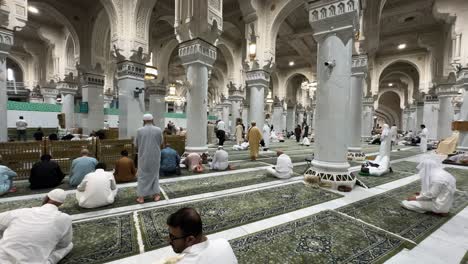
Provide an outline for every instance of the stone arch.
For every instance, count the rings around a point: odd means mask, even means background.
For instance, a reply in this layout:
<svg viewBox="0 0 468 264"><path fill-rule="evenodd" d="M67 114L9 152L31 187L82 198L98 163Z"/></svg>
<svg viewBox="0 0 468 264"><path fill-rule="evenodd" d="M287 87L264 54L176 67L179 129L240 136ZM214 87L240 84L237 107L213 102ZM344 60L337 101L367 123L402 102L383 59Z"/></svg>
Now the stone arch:
<svg viewBox="0 0 468 264"><path fill-rule="evenodd" d="M9 68L8 65L8 60L11 60L12 64L16 65L18 66L20 71L21 71L19 74L20 78L17 78L17 75L15 71L15 81L20 82L24 82L27 75L26 69L27 69L26 63L18 57L13 54L10 53L7 58L7 66L6 64L7 69Z"/></svg>
<svg viewBox="0 0 468 264"><path fill-rule="evenodd" d="M172 55L174 51L178 46L178 41L174 38L165 43L161 48L158 53L156 67L157 67L159 72L159 76L163 77L168 77L168 69L171 58Z"/></svg>
<svg viewBox="0 0 468 264"><path fill-rule="evenodd" d="M402 106L401 108L402 95L401 91L389 89L386 89L380 93L376 101L375 109L388 114L391 118L391 122L395 124L401 128ZM382 101L383 99L382 95L389 95L384 99L389 100L393 98L391 97L397 97L400 102L400 107L395 108L388 105L388 102Z"/></svg>
<svg viewBox="0 0 468 264"><path fill-rule="evenodd" d="M75 51L80 51L80 47L79 38L77 32L75 28L66 16L65 16L54 7L42 1L29 1L31 2L40 9L45 11L50 14L50 15L55 17L62 23L63 23L73 39L75 46Z"/></svg>
<svg viewBox="0 0 468 264"><path fill-rule="evenodd" d="M380 110L376 110L375 112L375 116L378 118L382 119L384 122L388 124L392 124L392 120L391 115Z"/></svg>
<svg viewBox="0 0 468 264"><path fill-rule="evenodd" d="M379 86L381 82L386 79L393 75L401 75L405 77L409 80L408 87L408 89L406 97L408 103L411 104L413 100L414 91L415 85L415 81L411 76L404 72L400 71L392 71L380 78L379 82Z"/></svg>
<svg viewBox="0 0 468 264"><path fill-rule="evenodd" d="M286 78L285 87L286 91L285 96L288 100L291 99L297 102L297 100L296 100L299 93L303 93L300 90L300 86L295 92L291 91L288 93L288 90L291 82L294 78L302 76L302 77L307 79L310 80L307 76L301 73L296 72L296 73L291 74ZM293 93L291 98L291 92Z"/></svg>
<svg viewBox="0 0 468 264"><path fill-rule="evenodd" d="M386 68L390 67L390 66L399 62L406 63L414 67L418 72L418 73L420 80L422 75L423 69L422 65L415 60L414 60L410 58L394 58L384 62L384 63L380 68L379 66L378 76L378 80L382 79L381 78L382 73L384 72Z"/></svg>
<svg viewBox="0 0 468 264"><path fill-rule="evenodd" d="M381 97L386 93L392 92L396 94L399 97L400 101L400 109L404 109L405 107L405 96L404 92L400 89L396 88L385 88L379 92L377 99L374 104L378 104ZM374 105L376 110L379 106L380 105Z"/></svg>
<svg viewBox="0 0 468 264"><path fill-rule="evenodd" d="M234 56L232 50L223 42L222 42L218 44L217 47L220 51L224 57L226 62L227 68L227 73L228 81L234 81L234 71L236 70L234 66Z"/></svg>
<svg viewBox="0 0 468 264"><path fill-rule="evenodd" d="M110 41L109 37L111 29L110 25L110 21L108 15L105 10L101 10L98 15L96 19L93 27L92 36L92 48L91 46L93 56L92 57L92 64L97 63L96 59L101 59L106 60L110 55Z"/></svg>
<svg viewBox="0 0 468 264"><path fill-rule="evenodd" d="M113 39L116 34L117 34L116 30L118 27L119 18L118 17L117 11L112 1L110 0L100 0L102 5L103 5L104 9L106 12L108 17L111 24L110 26L111 38Z"/></svg>
<svg viewBox="0 0 468 264"><path fill-rule="evenodd" d="M151 17L152 11L157 1L158 0L138 0L138 1L135 7L135 11L134 14L136 14L135 20L135 34L137 38L147 42L149 42L149 33Z"/></svg>
<svg viewBox="0 0 468 264"><path fill-rule="evenodd" d="M68 35L66 42L65 50L66 60L66 69L74 68L75 67L76 59L76 53L75 44L73 38L70 36L72 35Z"/></svg>

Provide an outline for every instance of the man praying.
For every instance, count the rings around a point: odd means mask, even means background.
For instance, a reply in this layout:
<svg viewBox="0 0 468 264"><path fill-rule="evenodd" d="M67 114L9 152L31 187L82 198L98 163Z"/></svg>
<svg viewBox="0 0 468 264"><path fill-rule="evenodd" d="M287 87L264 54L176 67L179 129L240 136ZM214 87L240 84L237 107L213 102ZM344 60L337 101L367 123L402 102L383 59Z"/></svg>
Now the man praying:
<svg viewBox="0 0 468 264"><path fill-rule="evenodd" d="M69 178L70 176L69 182L70 186L75 187L79 185L85 176L89 173L94 171L96 166L98 162L95 158L91 157L89 157L89 151L86 149L82 149L80 155L81 153L81 157L74 159L71 166L70 173Z"/></svg>
<svg viewBox="0 0 468 264"><path fill-rule="evenodd" d="M271 168L267 168L267 175L282 179L286 179L291 177L293 173L293 165L291 160L289 156L285 154L284 154L282 150L278 150L276 154L278 158L277 157L277 162L276 166Z"/></svg>
<svg viewBox="0 0 468 264"><path fill-rule="evenodd" d="M456 179L449 173L443 169L441 164L431 159L424 159L417 167L421 180L421 192L409 197L406 201L402 201L402 206L406 209L421 213L430 212L443 216L446 216L452 206L456 189Z"/></svg>
<svg viewBox="0 0 468 264"><path fill-rule="evenodd" d="M190 171L194 172L199 173L203 172L204 168L202 164L203 161L201 155L197 153L189 153L187 157L185 158L183 162L187 169Z"/></svg>
<svg viewBox="0 0 468 264"><path fill-rule="evenodd" d="M41 155L41 161L34 164L31 170L30 177L29 176L30 187L32 190L39 189L52 188L56 187L60 185L65 176L57 162L51 160L52 156L48 154Z"/></svg>
<svg viewBox="0 0 468 264"><path fill-rule="evenodd" d="M179 168L180 161L180 157L176 151L172 148L171 147L169 143L166 143L165 147L161 152L161 161L160 176L168 176L176 174L180 175L180 166Z"/></svg>
<svg viewBox="0 0 468 264"><path fill-rule="evenodd" d="M217 151L215 153L212 160L211 167L212 170L218 170L222 171L228 169L230 165L229 166L228 156L228 152L224 150L222 146L219 146Z"/></svg>
<svg viewBox="0 0 468 264"><path fill-rule="evenodd" d="M72 238L72 218L67 214L61 212L57 209L64 203L67 195L63 189L54 189L47 194L41 207L26 208L13 210L8 211L0 214L0 234L4 233L0 240L0 263L49 263L53 264L57 263L71 251L73 247Z"/></svg>
<svg viewBox="0 0 468 264"><path fill-rule="evenodd" d="M122 152L121 150L121 157L120 159L116 161L114 168L114 173L115 179L117 183L121 183L134 181L136 178L136 170L135 165L133 160L128 157L129 154L127 150L123 150Z"/></svg>
<svg viewBox="0 0 468 264"><path fill-rule="evenodd" d="M76 194L76 198L80 207L87 208L95 208L107 205L114 203L115 198L117 194L118 189L113 175L111 172L106 172L106 163L98 163L95 168L96 170L86 175L83 180L78 187Z"/></svg>

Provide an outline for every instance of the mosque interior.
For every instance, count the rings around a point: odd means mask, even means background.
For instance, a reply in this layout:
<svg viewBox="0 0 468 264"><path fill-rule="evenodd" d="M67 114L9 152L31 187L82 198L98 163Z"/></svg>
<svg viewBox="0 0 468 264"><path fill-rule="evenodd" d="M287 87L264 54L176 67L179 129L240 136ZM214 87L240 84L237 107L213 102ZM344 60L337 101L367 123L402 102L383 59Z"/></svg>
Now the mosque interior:
<svg viewBox="0 0 468 264"><path fill-rule="evenodd" d="M0 213L16 209L40 206L49 189L30 190L27 176L33 163L48 147L53 157L62 162L77 156L84 145L93 147L97 155L109 155L108 164L113 164L123 148L131 145L145 113L152 113L156 126L164 129L170 121L187 133L174 144L184 152L215 153L217 142L206 126L221 119L226 125L227 139L223 148L228 152L231 170L196 173L182 170L180 176L160 176L161 201L136 204L137 181L119 184L115 203L90 210L79 207L67 176L60 186L69 195L60 210L73 218L73 249L60 263L162 263L175 254L168 243L167 216L183 207L194 207L203 219L203 231L209 239L226 238L240 263L468 263L468 167L450 164L442 165L457 180L454 200L448 216L415 213L402 207L401 202L422 188L417 163L429 158L442 162L447 156L436 152L437 144L455 136L452 153L468 153L468 2L463 0L69 0L3 0L0 6L0 156L22 173L15 181L16 191L0 196ZM430 150L422 153L419 146L396 144L389 154L392 171L382 176L370 176L359 173L364 160L375 160L381 147L371 143L384 125L397 126L401 141L408 135L417 135L425 123ZM283 143L274 141L252 161L248 150L234 150L236 125L239 120L247 129L254 120L260 129L266 126L284 137ZM279 150L290 157L294 166L292 178L280 179L267 176L266 169L276 165ZM34 142L31 137L39 126L46 133L73 134L79 140L59 146L46 140ZM310 147L287 136L298 126L309 127ZM28 122L27 143L16 142L16 121L20 115ZM87 135L104 130L109 141L85 143ZM323 184L310 184L307 176L318 176ZM351 188L345 193L338 186ZM118 146L106 150L105 144Z"/></svg>

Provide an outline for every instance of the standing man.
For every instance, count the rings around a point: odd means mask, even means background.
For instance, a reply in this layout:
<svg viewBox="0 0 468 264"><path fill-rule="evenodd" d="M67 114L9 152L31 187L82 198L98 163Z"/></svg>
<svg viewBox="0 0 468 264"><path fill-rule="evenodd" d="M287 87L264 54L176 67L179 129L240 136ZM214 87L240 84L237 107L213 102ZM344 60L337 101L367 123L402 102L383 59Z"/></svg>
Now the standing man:
<svg viewBox="0 0 468 264"><path fill-rule="evenodd" d="M263 128L263 132L264 148L265 151L269 149L270 139L271 132L269 124L266 121Z"/></svg>
<svg viewBox="0 0 468 264"><path fill-rule="evenodd" d="M26 141L27 139L26 131L28 124L24 119L23 116L19 116L19 120L16 122L17 136L17 140L19 141L21 140Z"/></svg>
<svg viewBox="0 0 468 264"><path fill-rule="evenodd" d="M300 125L297 125L296 129L295 127L295 134L296 142L300 142L300 138L302 133L302 129L301 129Z"/></svg>
<svg viewBox="0 0 468 264"><path fill-rule="evenodd" d="M145 114L143 117L143 127L138 129L135 141L135 146L137 147L138 155L138 169L137 173L138 177L137 194L138 195L137 202L141 204L144 203L144 196L152 196L154 201L159 201L160 199L159 175L161 150L160 149L163 140L161 128L154 126L152 114Z"/></svg>
<svg viewBox="0 0 468 264"><path fill-rule="evenodd" d="M428 130L424 124L423 124L419 127L421 127L421 131L419 135L420 137L420 151L423 153L427 152L427 142Z"/></svg>
<svg viewBox="0 0 468 264"><path fill-rule="evenodd" d="M225 133L225 123L221 120L219 120L217 124L217 134L219 141L219 146L223 146L225 139L226 134Z"/></svg>
<svg viewBox="0 0 468 264"><path fill-rule="evenodd" d="M244 129L240 121L238 121L237 124L235 131L236 143L236 145L240 145L244 142L243 137Z"/></svg>
<svg viewBox="0 0 468 264"><path fill-rule="evenodd" d="M392 124L394 125L390 128L391 143L391 147L392 147L397 144L398 131L397 128L396 124Z"/></svg>
<svg viewBox="0 0 468 264"><path fill-rule="evenodd" d="M251 160L255 161L257 159L259 152L260 141L262 140L262 134L258 128L256 126L256 122L252 120L251 127L249 130L247 135L247 139L249 143L250 153Z"/></svg>

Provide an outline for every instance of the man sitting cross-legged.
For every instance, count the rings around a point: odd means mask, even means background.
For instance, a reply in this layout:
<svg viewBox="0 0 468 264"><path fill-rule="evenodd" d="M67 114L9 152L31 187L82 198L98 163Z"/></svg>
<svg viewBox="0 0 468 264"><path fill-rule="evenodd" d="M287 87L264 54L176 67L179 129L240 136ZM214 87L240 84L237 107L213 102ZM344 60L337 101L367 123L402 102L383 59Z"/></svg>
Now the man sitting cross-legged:
<svg viewBox="0 0 468 264"><path fill-rule="evenodd" d="M58 208L66 199L66 194L64 190L60 189L54 189L47 194L41 207L26 208L8 211L0 214L0 234L3 233L0 243L0 263L57 263L73 249L72 237L72 220L70 216L59 211Z"/></svg>
<svg viewBox="0 0 468 264"><path fill-rule="evenodd" d="M180 175L180 166L179 168L180 161L180 157L176 151L172 148L171 147L169 143L166 143L164 148L161 152L160 176L168 176L173 175L175 174Z"/></svg>
<svg viewBox="0 0 468 264"><path fill-rule="evenodd" d="M89 173L94 171L96 169L94 169L98 162L95 158L89 156L90 154L88 150L84 149L80 151L81 157L74 159L71 166L69 178L69 182L70 186L75 187L79 185L85 176Z"/></svg>
<svg viewBox="0 0 468 264"><path fill-rule="evenodd" d="M95 172L88 173L80 184L77 189L76 196L79 206L85 208L95 208L111 204L114 202L118 190L116 184L113 174L110 172L106 172L106 163L98 163L95 168Z"/></svg>
<svg viewBox="0 0 468 264"><path fill-rule="evenodd" d="M120 159L116 161L114 168L114 173L115 179L117 183L130 182L135 180L136 178L136 170L135 165L133 160L128 157L129 154L127 150L123 150L122 152L121 150L121 157Z"/></svg>
<svg viewBox="0 0 468 264"><path fill-rule="evenodd" d="M291 177L293 173L293 165L291 160L289 156L285 154L284 154L282 150L278 150L277 153L277 162L276 166L271 168L267 168L267 175L282 179L286 179Z"/></svg>
<svg viewBox="0 0 468 264"><path fill-rule="evenodd" d="M224 239L214 239L212 240L203 235L202 228L202 221L200 215L192 208L182 208L170 215L167 220L167 223L169 231L169 242L175 253L180 253L180 255L174 258L178 264L205 263L237 264L237 260L231 247L228 241Z"/></svg>
<svg viewBox="0 0 468 264"><path fill-rule="evenodd" d="M194 172L199 173L203 172L204 168L202 164L203 161L201 155L197 153L190 153L185 159L183 163L189 171L193 171Z"/></svg>
<svg viewBox="0 0 468 264"><path fill-rule="evenodd" d="M65 176L57 162L51 160L52 156L48 154L41 155L41 161L34 164L31 170L30 177L29 176L30 187L32 190L37 189L54 188L60 185Z"/></svg>
<svg viewBox="0 0 468 264"><path fill-rule="evenodd" d="M227 169L230 168L229 162L228 159L228 153L224 150L222 146L219 146L217 151L215 153L212 160L211 167L212 170L218 170L222 171Z"/></svg>
<svg viewBox="0 0 468 264"><path fill-rule="evenodd" d="M408 198L406 201L402 201L402 206L407 209L421 213L430 212L444 216L447 215L452 206L456 189L456 179L451 174L444 170L438 162L430 159L424 159L418 166L419 174L421 178L421 193L417 193L413 196Z"/></svg>

